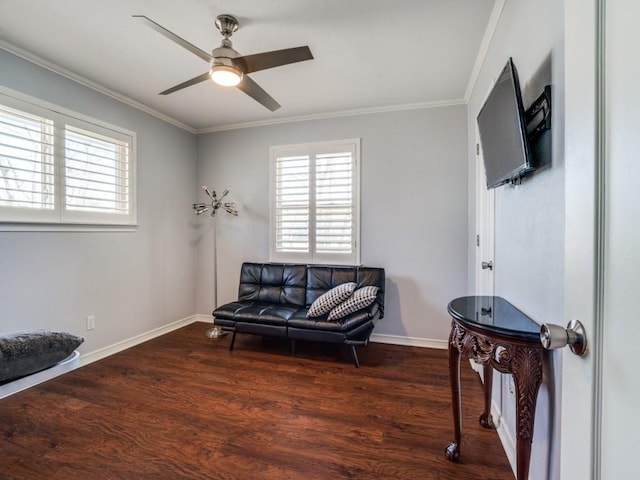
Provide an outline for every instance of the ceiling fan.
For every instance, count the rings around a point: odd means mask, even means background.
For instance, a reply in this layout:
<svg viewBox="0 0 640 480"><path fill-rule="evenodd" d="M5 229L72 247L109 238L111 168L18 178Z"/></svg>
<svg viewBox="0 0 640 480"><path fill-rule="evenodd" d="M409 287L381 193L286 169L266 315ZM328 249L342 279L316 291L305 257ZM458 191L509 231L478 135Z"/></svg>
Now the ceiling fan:
<svg viewBox="0 0 640 480"><path fill-rule="evenodd" d="M227 14L216 16L215 25L224 37L220 47L216 48L209 54L143 15L133 15L133 17L142 19L147 25L156 31L209 63L210 67L209 71L161 92L160 95L167 95L182 89L210 79L219 85L236 87L273 112L281 106L270 95L247 75L257 71L312 59L314 58L308 46L298 47L242 56L232 47L231 36L238 28L239 24L236 18Z"/></svg>

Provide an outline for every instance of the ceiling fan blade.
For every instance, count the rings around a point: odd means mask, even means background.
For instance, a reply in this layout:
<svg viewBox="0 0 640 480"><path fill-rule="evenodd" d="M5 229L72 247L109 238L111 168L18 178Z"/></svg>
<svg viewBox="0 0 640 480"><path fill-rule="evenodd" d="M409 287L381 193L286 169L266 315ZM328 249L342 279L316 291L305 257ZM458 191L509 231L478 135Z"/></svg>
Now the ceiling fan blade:
<svg viewBox="0 0 640 480"><path fill-rule="evenodd" d="M308 46L304 46L255 54L235 58L234 61L238 62L242 67L245 73L250 73L266 69L303 61L313 59L313 56Z"/></svg>
<svg viewBox="0 0 640 480"><path fill-rule="evenodd" d="M150 27L159 33L206 61L210 62L214 59L210 54L204 51L170 31L163 27L144 15L133 15L134 18L140 18Z"/></svg>
<svg viewBox="0 0 640 480"><path fill-rule="evenodd" d="M159 95L167 95L182 89L210 79L209 71L205 73L184 82L159 93Z"/></svg>
<svg viewBox="0 0 640 480"><path fill-rule="evenodd" d="M271 111L275 111L282 106L270 96L270 95L248 76L244 74L242 81L236 87L260 103Z"/></svg>

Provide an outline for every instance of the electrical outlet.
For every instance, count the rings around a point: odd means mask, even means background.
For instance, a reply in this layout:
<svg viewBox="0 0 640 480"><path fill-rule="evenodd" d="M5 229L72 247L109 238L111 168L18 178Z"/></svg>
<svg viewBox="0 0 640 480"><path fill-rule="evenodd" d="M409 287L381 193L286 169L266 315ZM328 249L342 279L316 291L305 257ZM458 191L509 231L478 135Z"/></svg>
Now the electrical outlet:
<svg viewBox="0 0 640 480"><path fill-rule="evenodd" d="M87 330L91 330L95 329L95 315L90 315L86 317L86 328Z"/></svg>

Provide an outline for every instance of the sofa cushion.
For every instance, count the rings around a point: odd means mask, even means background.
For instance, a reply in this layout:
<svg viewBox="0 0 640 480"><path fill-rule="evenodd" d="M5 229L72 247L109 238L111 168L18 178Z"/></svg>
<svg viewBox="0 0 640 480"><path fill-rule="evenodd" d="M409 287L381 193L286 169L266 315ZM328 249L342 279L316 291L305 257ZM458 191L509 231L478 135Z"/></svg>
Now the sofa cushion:
<svg viewBox="0 0 640 480"><path fill-rule="evenodd" d="M30 332L17 332L0 335L0 383L38 372L52 366L68 357L85 339L66 332L54 332L46 330L38 330Z"/></svg>
<svg viewBox="0 0 640 480"><path fill-rule="evenodd" d="M295 314L288 320L287 324L289 328L307 329L314 330L326 330L344 332L351 330L365 323L379 319L380 310L377 303L374 302L366 307L335 321L329 321L323 317L313 317L309 318L301 314L300 312Z"/></svg>
<svg viewBox="0 0 640 480"><path fill-rule="evenodd" d="M335 287L318 297L311 305L307 313L307 317L319 317L329 313L332 309L350 297L356 288L357 284L354 282L346 282Z"/></svg>
<svg viewBox="0 0 640 480"><path fill-rule="evenodd" d="M306 306L312 305L315 300L326 292L339 285L350 282L358 284L358 267L338 266L310 265L307 270L306 299Z"/></svg>
<svg viewBox="0 0 640 480"><path fill-rule="evenodd" d="M288 320L294 315L300 312L305 315L306 309L297 305L262 302L258 301L239 301L226 304L216 309L213 313L216 320L232 320L236 322L253 323L258 323L270 325L286 326Z"/></svg>
<svg viewBox="0 0 640 480"><path fill-rule="evenodd" d="M376 299L379 287L375 286L366 286L356 290L348 299L338 305L329 312L328 321L332 321L340 319L360 310L365 308L373 303Z"/></svg>
<svg viewBox="0 0 640 480"><path fill-rule="evenodd" d="M291 304L304 307L306 303L306 265L286 264L271 264L245 263L242 265L238 297L239 301L256 301L277 304Z"/></svg>

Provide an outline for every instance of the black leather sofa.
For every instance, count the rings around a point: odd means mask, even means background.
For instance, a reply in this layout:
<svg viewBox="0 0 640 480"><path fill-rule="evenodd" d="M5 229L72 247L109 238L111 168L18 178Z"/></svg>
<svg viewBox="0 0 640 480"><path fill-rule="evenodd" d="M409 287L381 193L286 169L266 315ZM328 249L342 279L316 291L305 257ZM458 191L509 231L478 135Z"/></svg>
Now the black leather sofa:
<svg viewBox="0 0 640 480"><path fill-rule="evenodd" d="M295 340L301 340L347 344L351 347L356 367L360 366L355 346L366 346L377 320L384 316L385 271L381 268L357 266L339 266L269 263L243 263L241 270L238 300L216 308L213 313L215 325L233 334L229 350L233 350L236 333L247 333L291 339L292 354L295 352ZM307 312L312 303L320 296L333 288L347 282L355 282L358 288L365 286L380 287L372 304L337 320L328 322L327 315L307 318Z"/></svg>

